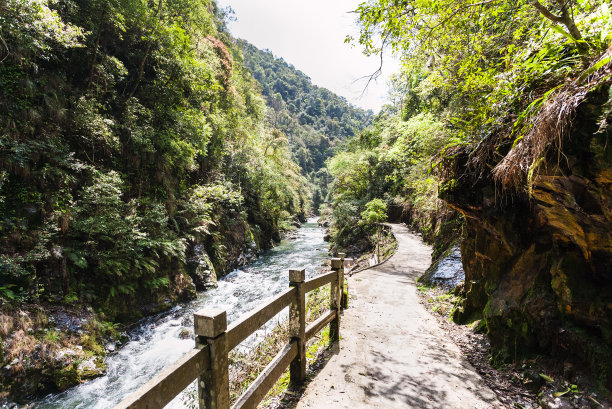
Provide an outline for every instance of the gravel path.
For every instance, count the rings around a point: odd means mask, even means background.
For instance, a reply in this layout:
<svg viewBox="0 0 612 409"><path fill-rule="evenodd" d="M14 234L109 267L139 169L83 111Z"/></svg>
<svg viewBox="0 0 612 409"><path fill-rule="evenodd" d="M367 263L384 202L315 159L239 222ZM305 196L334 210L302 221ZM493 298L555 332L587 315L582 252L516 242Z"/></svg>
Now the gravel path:
<svg viewBox="0 0 612 409"><path fill-rule="evenodd" d="M350 306L342 315L340 348L310 384L297 405L298 409L313 408L444 408L461 409L500 408L504 407L462 355L458 347L446 337L438 322L419 302L415 281L430 264L431 249L402 225L391 225L399 244L397 252L391 259L382 265L349 278Z"/></svg>

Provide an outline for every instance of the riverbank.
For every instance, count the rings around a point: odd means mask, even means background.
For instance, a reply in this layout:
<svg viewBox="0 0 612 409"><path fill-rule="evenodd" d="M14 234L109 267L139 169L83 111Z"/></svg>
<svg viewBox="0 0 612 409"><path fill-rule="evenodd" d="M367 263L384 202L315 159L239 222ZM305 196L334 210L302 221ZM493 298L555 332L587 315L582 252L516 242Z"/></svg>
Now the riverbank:
<svg viewBox="0 0 612 409"><path fill-rule="evenodd" d="M8 407L10 400L23 405L40 396L50 393L57 394L107 373L106 357L114 355L125 343L130 342L130 331L139 326L140 318L118 323L108 318L104 313L84 304L76 304L27 303L17 304L0 301L0 378L0 405ZM193 288L189 297L167 298L156 304L142 305L135 317L154 317L166 313L176 306L196 298L194 279L187 287ZM235 259L226 263L234 269L254 262L261 251L256 247L246 245L237 251L227 252L235 255ZM293 240L298 236L301 223L296 220L286 227L283 240ZM205 288L216 288L217 278L214 274ZM179 335L188 339L191 335L191 329L187 328Z"/></svg>
<svg viewBox="0 0 612 409"><path fill-rule="evenodd" d="M194 245L187 253L184 265L177 265L169 275L169 282L150 289L147 296L137 297L133 294L120 294L111 307L107 308L107 303L90 303L74 294L52 302L42 297L38 303L0 300L0 401L13 401L23 404L50 393L60 393L72 387L105 374L106 370L105 358L131 339L127 333L144 317L152 317L169 311L176 306L197 299L198 293L217 286L217 280L238 268L253 263L265 249L271 248L274 242L279 243L282 237L295 237L296 230L305 219L296 217L283 224L281 233L270 236L249 225L239 217L229 229L229 222L216 227L220 232L212 242Z"/></svg>
<svg viewBox="0 0 612 409"><path fill-rule="evenodd" d="M52 305L30 304L14 306L4 304L0 309L0 332L2 357L0 403L4 400L13 397L19 402L24 403L28 397L34 396L41 391L63 391L74 385L102 375L106 369L104 358L107 352L111 352L128 340L126 332L122 331L120 326L104 320L104 315L96 312L90 307L69 307Z"/></svg>
<svg viewBox="0 0 612 409"><path fill-rule="evenodd" d="M242 267L219 279L217 287L198 294L196 299L182 303L163 313L143 319L127 331L131 340L114 352L106 354L106 372L103 376L72 388L62 393L50 395L36 402L37 409L58 409L67 407L100 408L111 407L132 391L169 365L193 347L193 312L205 307L226 309L230 322L259 304L264 299L284 290L288 285L288 269L294 267L305 268L309 276L314 275L323 263L328 260L327 246L323 239L323 230L317 227L311 219L296 231L294 239L284 240L272 249L263 252L260 258L247 266ZM189 407L183 402L186 392L172 404L174 408ZM273 327L267 327L256 335L258 341Z"/></svg>

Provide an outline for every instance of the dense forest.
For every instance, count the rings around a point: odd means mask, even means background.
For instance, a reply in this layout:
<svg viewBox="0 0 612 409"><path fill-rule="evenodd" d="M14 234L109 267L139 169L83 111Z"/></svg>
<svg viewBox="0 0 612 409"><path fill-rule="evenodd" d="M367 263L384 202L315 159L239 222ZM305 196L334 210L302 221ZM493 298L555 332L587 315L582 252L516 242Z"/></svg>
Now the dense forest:
<svg viewBox="0 0 612 409"><path fill-rule="evenodd" d="M219 273L229 271L238 253L247 248L266 248L293 216L308 213L310 189L284 144L273 144L277 134L266 123L266 107L253 79L246 69L235 62L241 51L232 43L212 2L159 1L153 8L142 2L41 2L4 1L0 22L5 45L1 68L2 168L1 190L2 296L17 300L84 301L113 312L127 311L135 293L148 302L190 291L185 285L190 256L208 260Z"/></svg>
<svg viewBox="0 0 612 409"><path fill-rule="evenodd" d="M325 160L333 155L333 148L337 143L355 135L370 123L373 113L355 107L348 103L345 98L340 97L328 90L314 85L306 75L287 63L281 58L277 58L269 51L262 51L242 39L238 43L244 53L245 65L262 86L262 92L270 108L271 123L289 138L295 156L302 169L307 173L318 170L325 166Z"/></svg>
<svg viewBox="0 0 612 409"><path fill-rule="evenodd" d="M356 11L361 29L360 36L346 40L361 46L366 54L379 55L388 49L402 58L402 69L393 79L390 103L377 115L371 128L348 141L347 147L327 163L333 177L333 238L336 248L363 250L375 242L362 240L370 232L360 220L367 204L378 198L387 204L390 216L410 224L435 245L434 257L440 256L455 243L460 243L466 277L462 304L452 316L459 323L478 323L488 335L492 345L491 362L498 364L544 352L561 360L575 361L587 366L601 389L612 390L612 321L612 235L611 190L612 152L609 138L612 130L612 16L608 2L581 0L559 1L454 1L375 0L362 3Z"/></svg>
<svg viewBox="0 0 612 409"><path fill-rule="evenodd" d="M85 355L103 356L101 336L117 336L115 321L128 321L163 310L215 284L216 277L252 260L312 211L314 172L320 169L338 141L363 129L370 116L326 90L315 87L304 75L268 53L231 38L226 28L225 13L212 0L96 1L7 0L0 3L0 294L2 300L0 361L17 363L4 368L1 384L16 397L53 387L63 389L85 377L64 360L53 361L57 343L85 345ZM80 311L91 320L90 336L78 338L49 329L47 313L58 307ZM43 347L35 360L23 359ZM316 188L316 207L322 199Z"/></svg>
<svg viewBox="0 0 612 409"><path fill-rule="evenodd" d="M262 85L262 93L267 102L269 123L288 138L293 157L314 186L314 211L327 197L330 178L326 168L326 161L345 140L356 135L371 123L373 113L356 107L348 103L345 98L340 97L328 90L314 85L306 75L287 63L281 58L277 58L269 51L262 51L242 39L237 42L243 52L245 66L250 69L254 77Z"/></svg>

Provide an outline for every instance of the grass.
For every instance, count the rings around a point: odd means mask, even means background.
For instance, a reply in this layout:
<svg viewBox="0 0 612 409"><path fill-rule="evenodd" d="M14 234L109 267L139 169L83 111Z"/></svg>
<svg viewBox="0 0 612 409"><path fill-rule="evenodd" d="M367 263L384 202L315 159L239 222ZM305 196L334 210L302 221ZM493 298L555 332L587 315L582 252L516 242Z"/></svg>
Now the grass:
<svg viewBox="0 0 612 409"><path fill-rule="evenodd" d="M455 310L459 307L463 300L461 297L451 293L446 292L440 288L424 286L418 286L417 288L419 292L426 300L428 304L428 308L432 311L437 313L450 320Z"/></svg>
<svg viewBox="0 0 612 409"><path fill-rule="evenodd" d="M233 403L243 394L262 371L273 359L276 355L284 346L287 342L288 338L288 327L287 322L281 322L275 326L269 334L251 350L247 352L233 351L229 354L230 372L230 398Z"/></svg>
<svg viewBox="0 0 612 409"><path fill-rule="evenodd" d="M311 339L306 343L307 378L312 376L313 369L317 364L319 360L330 345L329 328L329 324ZM307 295L306 304L306 318L307 324L315 320L329 310L329 301L330 285L328 284L312 291ZM289 390L289 370L286 370L263 400L259 407L274 407L282 406L283 401L293 398L296 394L296 392Z"/></svg>

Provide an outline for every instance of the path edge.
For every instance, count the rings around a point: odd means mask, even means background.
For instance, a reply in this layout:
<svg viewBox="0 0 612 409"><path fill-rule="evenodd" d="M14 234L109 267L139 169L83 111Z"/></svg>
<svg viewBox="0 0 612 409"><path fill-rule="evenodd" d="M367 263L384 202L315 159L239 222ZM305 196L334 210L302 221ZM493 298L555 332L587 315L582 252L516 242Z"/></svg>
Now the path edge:
<svg viewBox="0 0 612 409"><path fill-rule="evenodd" d="M349 271L348 273L349 277L351 277L355 274L368 270L375 268L385 263L394 256L399 248L399 243L394 233L393 234L392 224L388 223L385 223L385 225L390 227L391 231L391 234L396 242L398 242L398 244L393 251L387 258L380 262L374 265L366 267L362 269L354 271ZM405 224L398 224L396 225L402 226L408 228Z"/></svg>

